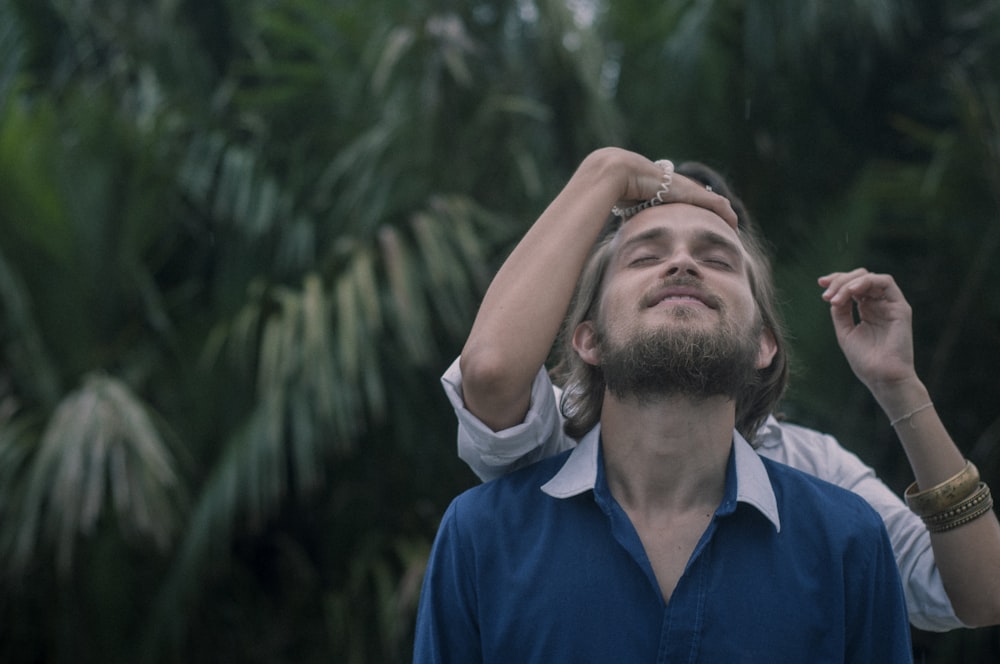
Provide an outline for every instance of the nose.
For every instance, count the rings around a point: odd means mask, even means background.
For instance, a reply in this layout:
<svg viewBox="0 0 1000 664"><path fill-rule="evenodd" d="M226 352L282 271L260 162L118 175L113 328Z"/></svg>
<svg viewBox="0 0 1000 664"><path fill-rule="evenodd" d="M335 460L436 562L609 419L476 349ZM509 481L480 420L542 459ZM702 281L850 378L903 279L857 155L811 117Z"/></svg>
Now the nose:
<svg viewBox="0 0 1000 664"><path fill-rule="evenodd" d="M688 276L700 276L699 264L687 250L676 250L662 263L662 275L665 277Z"/></svg>

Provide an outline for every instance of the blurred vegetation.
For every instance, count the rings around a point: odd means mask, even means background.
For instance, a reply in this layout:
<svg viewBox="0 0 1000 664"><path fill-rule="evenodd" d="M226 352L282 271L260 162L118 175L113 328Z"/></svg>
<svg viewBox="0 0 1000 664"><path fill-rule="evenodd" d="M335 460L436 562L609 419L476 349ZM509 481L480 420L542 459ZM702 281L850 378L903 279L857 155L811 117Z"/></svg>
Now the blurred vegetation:
<svg viewBox="0 0 1000 664"><path fill-rule="evenodd" d="M772 240L798 369L784 410L794 420L834 433L900 491L911 478L890 428L840 356L814 279L822 273L861 265L894 275L914 305L918 364L953 435L989 482L1000 483L1000 419L993 372L1000 368L1000 273L1000 6L990 0L847 2L748 0L673 0L655 5L635 0L382 0L0 0L0 662L408 662L416 597L437 520L450 498L476 480L455 456L455 421L436 380L458 351L492 271L586 153L605 144L628 146L650 156L703 160L729 175ZM991 628L938 635L913 633L918 662L997 661L1000 632Z"/></svg>

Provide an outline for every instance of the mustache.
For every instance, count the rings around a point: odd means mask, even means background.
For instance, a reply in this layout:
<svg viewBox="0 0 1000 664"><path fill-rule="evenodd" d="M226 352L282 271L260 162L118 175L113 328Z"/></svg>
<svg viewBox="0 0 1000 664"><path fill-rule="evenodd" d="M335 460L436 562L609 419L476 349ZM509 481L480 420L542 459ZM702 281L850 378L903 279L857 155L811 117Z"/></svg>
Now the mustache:
<svg viewBox="0 0 1000 664"><path fill-rule="evenodd" d="M707 305L714 309L723 309L723 302L721 298L706 287L703 281L690 275L681 275L679 276L669 277L659 282L649 289L644 295L643 302L649 305L655 304L660 298L660 294L664 291L674 289L684 289L692 291Z"/></svg>

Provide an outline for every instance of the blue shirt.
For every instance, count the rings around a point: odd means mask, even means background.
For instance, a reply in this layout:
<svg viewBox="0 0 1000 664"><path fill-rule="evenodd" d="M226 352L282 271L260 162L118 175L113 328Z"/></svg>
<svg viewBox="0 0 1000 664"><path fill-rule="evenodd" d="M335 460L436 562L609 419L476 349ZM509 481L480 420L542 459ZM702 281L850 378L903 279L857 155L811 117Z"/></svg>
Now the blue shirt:
<svg viewBox="0 0 1000 664"><path fill-rule="evenodd" d="M634 527L607 488L597 432L572 450L468 491L454 500L444 516L429 560L418 611L414 661L469 663L586 662L911 662L909 633L902 591L888 538L878 515L857 495L760 456L736 433L727 473L724 497L666 604Z"/></svg>

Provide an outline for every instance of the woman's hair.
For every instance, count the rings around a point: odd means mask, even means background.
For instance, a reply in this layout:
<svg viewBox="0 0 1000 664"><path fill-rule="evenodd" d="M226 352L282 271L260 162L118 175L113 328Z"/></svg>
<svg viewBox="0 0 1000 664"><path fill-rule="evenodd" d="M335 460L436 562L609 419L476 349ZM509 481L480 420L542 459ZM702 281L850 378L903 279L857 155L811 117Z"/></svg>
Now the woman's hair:
<svg viewBox="0 0 1000 664"><path fill-rule="evenodd" d="M735 196L721 175L707 166L693 161L676 166L676 172L705 185L729 200L737 216L740 240L749 257L747 270L752 293L764 330L769 330L774 338L777 350L770 366L757 370L757 380L748 383L736 400L736 427L742 436L752 443L757 431L781 399L788 380L788 357L783 325L777 305L769 258L765 247L741 201ZM614 240L621 226L617 218L611 217L604 233L595 245L582 272L560 336L558 364L552 370L553 380L564 388L560 408L565 418L564 430L571 438L580 438L600 421L605 385L602 368L583 362L572 346L573 334L578 325L587 320L597 320L600 297L607 269L615 250Z"/></svg>

